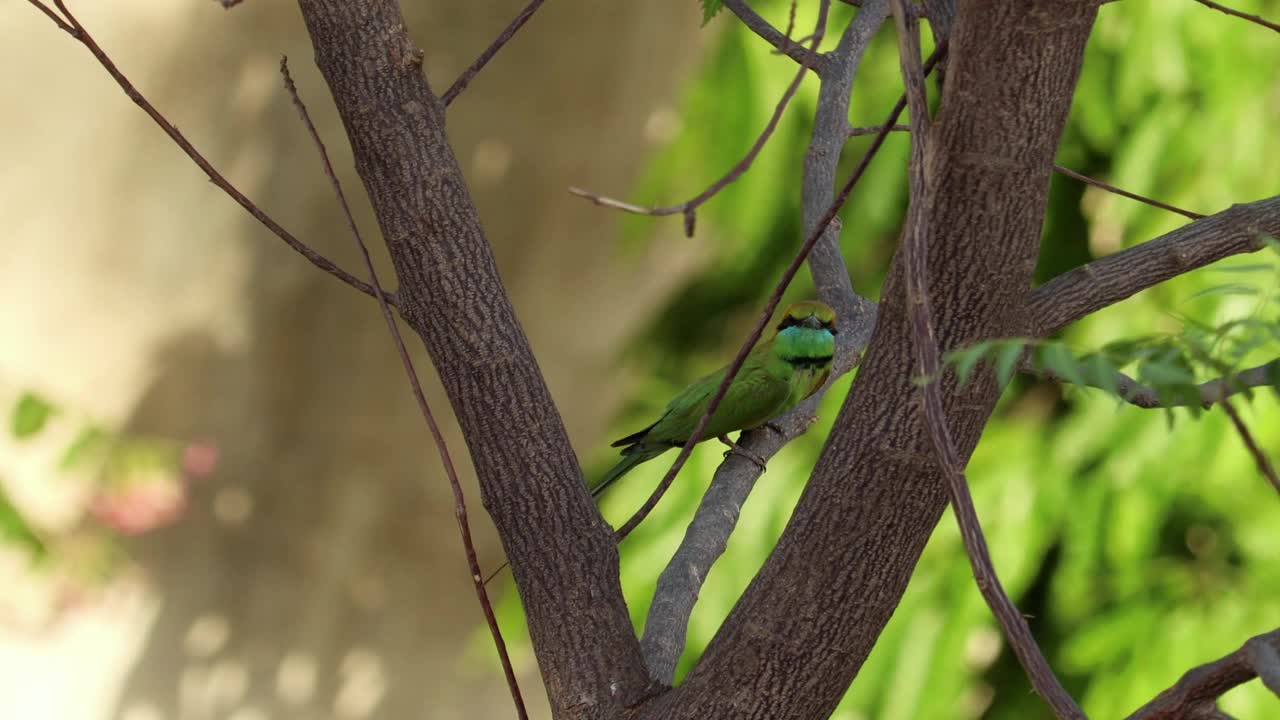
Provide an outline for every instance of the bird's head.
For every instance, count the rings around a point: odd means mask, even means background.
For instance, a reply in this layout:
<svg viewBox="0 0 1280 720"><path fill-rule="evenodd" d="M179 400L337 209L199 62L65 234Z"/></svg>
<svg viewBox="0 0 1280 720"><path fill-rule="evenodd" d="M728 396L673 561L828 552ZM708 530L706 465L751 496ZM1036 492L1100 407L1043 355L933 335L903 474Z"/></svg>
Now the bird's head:
<svg viewBox="0 0 1280 720"><path fill-rule="evenodd" d="M790 306L785 310L777 327L778 333L796 326L809 330L825 330L833 335L837 333L835 325L836 318L834 310L822 302L809 300L798 302Z"/></svg>

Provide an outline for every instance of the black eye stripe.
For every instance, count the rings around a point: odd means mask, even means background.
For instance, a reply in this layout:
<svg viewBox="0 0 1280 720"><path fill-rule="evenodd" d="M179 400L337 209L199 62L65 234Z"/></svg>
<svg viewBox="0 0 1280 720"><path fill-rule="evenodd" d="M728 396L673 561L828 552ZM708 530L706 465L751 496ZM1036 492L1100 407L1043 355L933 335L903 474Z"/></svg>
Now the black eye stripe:
<svg viewBox="0 0 1280 720"><path fill-rule="evenodd" d="M790 316L784 318L775 328L780 331L789 327L797 326L802 324L805 318L798 318ZM837 333L834 323L827 321L821 321L821 327L828 330L833 334Z"/></svg>

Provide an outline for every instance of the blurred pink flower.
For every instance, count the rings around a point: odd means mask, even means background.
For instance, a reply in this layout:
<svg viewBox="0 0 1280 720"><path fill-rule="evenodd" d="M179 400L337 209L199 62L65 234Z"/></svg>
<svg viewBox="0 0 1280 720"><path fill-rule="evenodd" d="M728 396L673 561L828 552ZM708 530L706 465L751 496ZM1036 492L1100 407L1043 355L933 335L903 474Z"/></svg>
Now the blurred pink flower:
<svg viewBox="0 0 1280 720"><path fill-rule="evenodd" d="M216 468L219 456L219 451L216 445L210 440L196 440L186 445L182 451L181 464L182 471L186 476L194 478L203 478L211 474Z"/></svg>
<svg viewBox="0 0 1280 720"><path fill-rule="evenodd" d="M125 535L137 535L171 523L181 516L187 505L186 490L182 483L175 478L158 475L149 475L122 486L102 488L90 502L89 512L107 526Z"/></svg>

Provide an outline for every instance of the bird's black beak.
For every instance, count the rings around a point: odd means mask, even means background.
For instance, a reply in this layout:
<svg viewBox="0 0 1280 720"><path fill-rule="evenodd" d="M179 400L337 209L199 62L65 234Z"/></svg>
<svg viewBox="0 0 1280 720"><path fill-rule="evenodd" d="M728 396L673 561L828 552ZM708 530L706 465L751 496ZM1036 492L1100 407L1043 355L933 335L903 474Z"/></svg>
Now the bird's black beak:
<svg viewBox="0 0 1280 720"><path fill-rule="evenodd" d="M801 320L801 325L806 328L814 330L822 329L823 325L822 321L814 315L810 315Z"/></svg>

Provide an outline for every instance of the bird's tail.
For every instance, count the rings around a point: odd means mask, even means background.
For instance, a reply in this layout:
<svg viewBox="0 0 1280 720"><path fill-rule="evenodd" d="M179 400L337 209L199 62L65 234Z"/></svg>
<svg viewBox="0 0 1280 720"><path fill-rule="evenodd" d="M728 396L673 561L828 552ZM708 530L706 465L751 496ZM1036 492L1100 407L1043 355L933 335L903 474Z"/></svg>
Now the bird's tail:
<svg viewBox="0 0 1280 720"><path fill-rule="evenodd" d="M623 451L623 457L603 478L591 491L592 497L598 497L607 487L620 478L636 466L660 455L671 448L648 449L644 450L634 447Z"/></svg>

